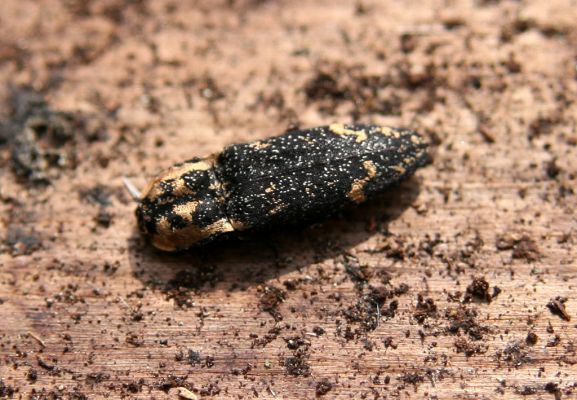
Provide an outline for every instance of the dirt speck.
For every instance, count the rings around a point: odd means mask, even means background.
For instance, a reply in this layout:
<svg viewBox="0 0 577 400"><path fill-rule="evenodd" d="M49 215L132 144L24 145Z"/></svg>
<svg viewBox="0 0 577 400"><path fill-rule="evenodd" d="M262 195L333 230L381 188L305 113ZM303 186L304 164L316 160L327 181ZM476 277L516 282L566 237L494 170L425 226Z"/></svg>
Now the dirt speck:
<svg viewBox="0 0 577 400"><path fill-rule="evenodd" d="M263 286L259 302L259 308L263 311L269 313L277 322L283 319L282 315L278 309L278 306L285 300L286 296L286 292L276 287L268 285L264 287Z"/></svg>
<svg viewBox="0 0 577 400"><path fill-rule="evenodd" d="M493 297L489 292L489 284L484 277L476 277L467 288L464 297L463 302L468 303L474 300L481 302L490 303Z"/></svg>
<svg viewBox="0 0 577 400"><path fill-rule="evenodd" d="M558 296L553 298L547 303L547 307L553 314L558 316L566 321L570 321L571 317L566 310L565 303L569 300L565 297Z"/></svg>
<svg viewBox="0 0 577 400"><path fill-rule="evenodd" d="M316 396L323 396L327 394L332 388L333 384L331 383L329 379L325 378L318 382L317 382L316 386L315 391Z"/></svg>
<svg viewBox="0 0 577 400"><path fill-rule="evenodd" d="M305 353L299 353L294 356L288 357L284 360L284 364L287 374L294 376L309 376L311 372L310 371L310 365L308 364L307 357Z"/></svg>

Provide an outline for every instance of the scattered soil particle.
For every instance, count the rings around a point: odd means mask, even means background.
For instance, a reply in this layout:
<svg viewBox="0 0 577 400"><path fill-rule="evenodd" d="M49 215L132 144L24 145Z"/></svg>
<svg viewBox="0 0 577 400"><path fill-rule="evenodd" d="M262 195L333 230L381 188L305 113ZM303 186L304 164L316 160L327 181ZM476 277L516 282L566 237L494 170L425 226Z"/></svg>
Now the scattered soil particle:
<svg viewBox="0 0 577 400"><path fill-rule="evenodd" d="M98 384L102 382L110 379L111 377L109 374L100 372L100 373L93 372L86 375L86 382L90 384Z"/></svg>
<svg viewBox="0 0 577 400"><path fill-rule="evenodd" d="M462 337L455 340L454 345L458 353L464 353L467 357L471 357L477 354L485 354L488 348L486 345L472 342L467 340L467 339Z"/></svg>
<svg viewBox="0 0 577 400"><path fill-rule="evenodd" d="M502 289L498 286L494 286L493 289L493 293L492 291L491 298L493 299L497 297L502 291Z"/></svg>
<svg viewBox="0 0 577 400"><path fill-rule="evenodd" d="M526 350L525 342L514 341L506 345L502 351L497 352L497 358L507 363L508 364L517 368L524 364L533 361L529 354Z"/></svg>
<svg viewBox="0 0 577 400"><path fill-rule="evenodd" d="M160 390L165 391L163 392L168 393L170 389L184 386L185 382L186 382L187 376L181 376L181 377L171 374L157 382L154 386Z"/></svg>
<svg viewBox="0 0 577 400"><path fill-rule="evenodd" d="M265 348L264 347L273 341L277 338L281 331L281 329L277 326L275 326L268 331L267 334L260 338L255 335L254 339L251 345L251 348L261 347Z"/></svg>
<svg viewBox="0 0 577 400"><path fill-rule="evenodd" d="M476 318L478 314L476 310L462 306L454 308L448 308L445 313L445 317L451 322L447 328L449 333L456 334L461 331L469 335L472 339L477 340L482 339L484 334L489 332L489 328L482 326L477 322Z"/></svg>
<svg viewBox="0 0 577 400"><path fill-rule="evenodd" d="M126 343L135 347L140 347L144 345L144 339L141 337L136 333L127 333L125 339Z"/></svg>
<svg viewBox="0 0 577 400"><path fill-rule="evenodd" d="M111 225L113 218L113 214L107 209L111 204L111 192L109 188L101 185L97 185L93 187L81 189L79 192L81 199L88 202L99 206L98 212L94 218L95 223L103 228L107 228Z"/></svg>
<svg viewBox="0 0 577 400"><path fill-rule="evenodd" d="M353 305L344 310L343 314L349 323L360 323L361 329L357 332L358 336L364 332L372 331L378 327L381 317L384 316L388 318L392 318L397 310L398 304L395 300L391 301L388 308L383 308L384 304L386 300L405 293L409 290L407 285L402 284L398 287L393 289L382 287L377 288L371 287L369 293L364 295Z"/></svg>
<svg viewBox="0 0 577 400"><path fill-rule="evenodd" d="M15 390L12 386L6 385L0 378L0 398L10 398L14 395L15 391Z"/></svg>
<svg viewBox="0 0 577 400"><path fill-rule="evenodd" d="M515 391L520 394L524 396L528 396L536 394L539 392L540 388L535 386L525 385L520 388L516 388Z"/></svg>
<svg viewBox="0 0 577 400"><path fill-rule="evenodd" d="M205 397L216 396L221 393L222 389L220 387L217 383L209 383L208 385L204 386L199 390L199 395L202 397L200 398Z"/></svg>
<svg viewBox="0 0 577 400"><path fill-rule="evenodd" d="M56 369L56 365L48 363L39 357L37 359L38 366L48 371L52 371Z"/></svg>
<svg viewBox="0 0 577 400"><path fill-rule="evenodd" d="M295 337L285 339L286 344L289 349L294 350L298 349L303 346L306 347L310 346L310 342L304 338L303 338L299 336L295 336Z"/></svg>
<svg viewBox="0 0 577 400"><path fill-rule="evenodd" d="M317 382L315 390L316 396L321 396L325 395L332 389L333 385L327 378L325 378L318 382Z"/></svg>
<svg viewBox="0 0 577 400"><path fill-rule="evenodd" d="M36 381L38 378L38 373L36 369L32 368L28 370L26 377L29 382L32 383L36 382Z"/></svg>
<svg viewBox="0 0 577 400"><path fill-rule="evenodd" d="M94 220L100 226L104 228L108 228L111 224L113 220L113 215L108 211L104 208L100 208Z"/></svg>
<svg viewBox="0 0 577 400"><path fill-rule="evenodd" d="M42 241L38 234L28 229L25 230L17 226L10 225L8 229L7 236L5 241L6 245L12 256L29 255L42 248Z"/></svg>
<svg viewBox="0 0 577 400"><path fill-rule="evenodd" d="M294 355L296 356L286 358L283 363L288 374L294 376L310 376L310 367L307 361L307 357L305 353L299 353Z"/></svg>
<svg viewBox="0 0 577 400"><path fill-rule="evenodd" d="M558 296L553 298L547 303L547 307L553 314L558 316L566 321L570 321L571 319L569 315L566 310L565 305L568 299L565 297Z"/></svg>
<svg viewBox="0 0 577 400"><path fill-rule="evenodd" d="M371 276L371 274L367 266L361 266L359 262L358 258L350 255L345 255L345 261L344 263L345 269L348 275L355 284L360 286L368 282Z"/></svg>
<svg viewBox="0 0 577 400"><path fill-rule="evenodd" d="M490 303L493 296L489 292L489 284L484 277L476 277L467 288L464 296L463 303L469 303L474 300L481 302Z"/></svg>
<svg viewBox="0 0 577 400"><path fill-rule="evenodd" d="M399 261L403 261L407 256L407 250L405 247L405 240L403 237L395 236L389 236L384 243L378 250L381 251L389 258ZM421 245L425 251L432 253L435 246L432 240L427 240L423 242L422 241Z"/></svg>
<svg viewBox="0 0 577 400"><path fill-rule="evenodd" d="M417 298L416 310L413 314L413 316L418 323L421 324L428 318L435 318L437 315L437 307L432 298L424 299L422 295L419 294Z"/></svg>
<svg viewBox="0 0 577 400"><path fill-rule="evenodd" d="M413 373L406 373L402 375L398 378L402 382L414 385L417 385L423 382L424 382L425 378L423 375L416 372L411 372Z"/></svg>
<svg viewBox="0 0 577 400"><path fill-rule="evenodd" d="M12 88L11 109L11 120L5 124L9 133L12 155L12 168L16 175L28 182L34 184L45 184L59 176L59 171L63 169L74 169L78 161L78 153L76 147L79 143L97 140L102 137L102 127L93 120L79 114L66 113L51 110L40 94L29 89L23 88Z"/></svg>
<svg viewBox="0 0 577 400"><path fill-rule="evenodd" d="M553 159L547 162L545 166L545 171L547 175L550 179L556 179L562 170L561 169L557 164L557 160L558 159L554 158Z"/></svg>
<svg viewBox="0 0 577 400"><path fill-rule="evenodd" d="M519 242L515 244L512 254L513 259L523 259L529 262L536 261L540 260L540 252L538 247L535 241L527 236L523 236Z"/></svg>
<svg viewBox="0 0 577 400"><path fill-rule="evenodd" d="M318 336L322 336L325 332L325 330L321 327L317 326L312 329L312 330L314 334L318 337Z"/></svg>
<svg viewBox="0 0 577 400"><path fill-rule="evenodd" d="M333 114L339 105L346 103L353 107L350 113L353 120L357 120L360 116L375 113L390 115L400 115L401 98L391 93L385 94L381 89L391 84L391 76L366 74L362 65L346 65L342 63L328 63L318 67L317 73L304 85L304 92L309 103L316 103L320 112L327 114ZM404 83L401 78L397 83L410 85L409 80ZM402 66L398 66L400 74L406 69Z"/></svg>
<svg viewBox="0 0 577 400"><path fill-rule="evenodd" d="M79 190L79 194L81 199L87 202L105 207L111 205L111 191L108 187L101 185L96 185L89 188L84 188Z"/></svg>
<svg viewBox="0 0 577 400"><path fill-rule="evenodd" d="M561 399L561 392L556 383L552 382L549 382L544 385L544 390L548 393L553 394L555 398L555 400Z"/></svg>
<svg viewBox="0 0 577 400"><path fill-rule="evenodd" d="M538 261L541 257L539 249L535 241L526 235L519 236L512 234L507 234L497 237L496 248L501 251L512 249L512 259L523 259L529 262Z"/></svg>
<svg viewBox="0 0 577 400"><path fill-rule="evenodd" d="M127 383L123 383L122 386L124 390L132 394L136 394L142 390L143 380L139 380L141 381L135 381Z"/></svg>
<svg viewBox="0 0 577 400"><path fill-rule="evenodd" d="M394 340L392 336L389 336L384 339L383 338L383 343L386 349L390 348L395 349L399 348L398 347L398 345L394 343Z"/></svg>
<svg viewBox="0 0 577 400"><path fill-rule="evenodd" d="M535 345L538 341L539 338L538 335L533 332L529 332L526 337L525 342L529 345Z"/></svg>
<svg viewBox="0 0 577 400"><path fill-rule="evenodd" d="M191 365L197 365L201 363L202 359L200 352L192 350L188 350L185 356L184 350L179 350L175 357L175 361L181 362L183 361Z"/></svg>
<svg viewBox="0 0 577 400"><path fill-rule="evenodd" d="M546 343L546 347L555 347L559 345L561 341L561 337L557 334Z"/></svg>
<svg viewBox="0 0 577 400"><path fill-rule="evenodd" d="M279 321L283 319L282 315L278 309L278 307L286 298L286 292L276 287L267 285L262 289L262 293L259 302L259 308L263 311L268 313L276 320L274 321Z"/></svg>

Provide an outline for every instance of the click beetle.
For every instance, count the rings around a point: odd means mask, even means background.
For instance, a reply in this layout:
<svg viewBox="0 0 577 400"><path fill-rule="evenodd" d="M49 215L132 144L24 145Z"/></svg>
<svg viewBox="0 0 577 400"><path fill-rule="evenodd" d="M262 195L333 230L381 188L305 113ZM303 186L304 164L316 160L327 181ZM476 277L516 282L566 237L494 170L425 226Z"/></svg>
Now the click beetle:
<svg viewBox="0 0 577 400"><path fill-rule="evenodd" d="M301 223L323 217L351 204L360 203L411 175L427 162L427 145L419 134L411 130L372 125L355 125L334 124L327 126L289 131L280 136L226 147L222 152L202 158L194 158L171 167L154 178L143 191L136 213L140 231L150 237L153 246L166 251L175 251L206 243L220 237L240 232Z"/></svg>

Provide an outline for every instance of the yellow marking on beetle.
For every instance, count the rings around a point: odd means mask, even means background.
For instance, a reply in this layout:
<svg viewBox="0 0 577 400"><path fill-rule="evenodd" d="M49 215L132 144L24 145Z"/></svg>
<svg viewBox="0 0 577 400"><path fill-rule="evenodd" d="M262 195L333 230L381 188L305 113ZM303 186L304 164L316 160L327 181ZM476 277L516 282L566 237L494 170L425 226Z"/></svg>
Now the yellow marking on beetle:
<svg viewBox="0 0 577 400"><path fill-rule="evenodd" d="M397 130L389 127L383 126L381 127L379 127L377 131L382 134L388 137L400 138L401 136L400 132Z"/></svg>
<svg viewBox="0 0 577 400"><path fill-rule="evenodd" d="M395 165L390 168L396 171L400 174L402 175L403 174L406 172L406 168L401 165Z"/></svg>
<svg viewBox="0 0 577 400"><path fill-rule="evenodd" d="M256 150L259 150L267 148L271 146L271 144L269 143L263 143L260 141L255 141L257 142L250 143L249 146L250 147Z"/></svg>
<svg viewBox="0 0 577 400"><path fill-rule="evenodd" d="M315 140L306 136L301 136L303 137L298 137L298 139L302 140L308 143L309 144L315 144L316 142Z"/></svg>
<svg viewBox="0 0 577 400"><path fill-rule="evenodd" d="M176 196L180 196L189 195L194 193L194 191L189 188L184 180L185 179L178 179L173 182L172 181L173 194Z"/></svg>
<svg viewBox="0 0 577 400"><path fill-rule="evenodd" d="M233 227L228 219L222 218L211 224L203 228L202 227L202 231L205 235L206 238L217 233L222 233L234 231Z"/></svg>
<svg viewBox="0 0 577 400"><path fill-rule="evenodd" d="M192 217L197 207L200 203L201 202L194 201L181 204L172 207L173 212L177 215L190 222L192 222Z"/></svg>
<svg viewBox="0 0 577 400"><path fill-rule="evenodd" d="M267 213L270 215L274 215L276 214L285 208L286 208L286 204L281 203L277 205Z"/></svg>
<svg viewBox="0 0 577 400"><path fill-rule="evenodd" d="M202 160L189 163L185 163L181 166L169 168L165 174L161 175L161 180L176 180L181 178L185 174L189 172L198 171L205 171L209 170L213 168L213 161L209 158L207 158Z"/></svg>
<svg viewBox="0 0 577 400"><path fill-rule="evenodd" d="M187 173L195 171L207 171L213 168L214 164L214 155L201 160L193 162L188 162L178 166L174 166L161 173L158 177L149 182L143 191L142 198L148 198L153 201L165 193L160 184L164 183L171 186L173 190L173 195L178 196L192 194L194 193L186 184L182 177Z"/></svg>
<svg viewBox="0 0 577 400"><path fill-rule="evenodd" d="M244 223L240 221L232 220L233 219L229 220L231 225L235 231L243 231L249 228L249 226Z"/></svg>
<svg viewBox="0 0 577 400"><path fill-rule="evenodd" d="M328 129L334 134L341 136L356 136L356 143L360 143L367 139L366 133L362 130L353 130L348 128L343 124L331 124Z"/></svg>
<svg viewBox="0 0 577 400"><path fill-rule="evenodd" d="M416 145L419 145L423 143L423 139L420 137L416 135L411 135L411 142Z"/></svg>
<svg viewBox="0 0 577 400"><path fill-rule="evenodd" d="M215 180L214 179L208 187L209 189L217 191L221 191L223 189L223 185L219 181Z"/></svg>
<svg viewBox="0 0 577 400"><path fill-rule="evenodd" d="M153 235L151 239L154 246L162 250L169 251L173 251L185 249L196 243L213 235L233 231L234 229L227 219L220 219L205 227L201 227L191 224L181 229L173 229L166 217L161 217L156 225L157 233Z"/></svg>
<svg viewBox="0 0 577 400"><path fill-rule="evenodd" d="M366 197L364 193L364 187L370 180L376 176L377 172L376 167L373 162L369 160L363 162L363 166L367 172L367 176L361 179L357 179L353 182L351 186L351 190L347 193L347 197L356 203L360 203L366 200Z"/></svg>
<svg viewBox="0 0 577 400"><path fill-rule="evenodd" d="M266 194L267 193L270 193L274 191L276 189L276 185L273 183L271 183L270 186L265 189Z"/></svg>

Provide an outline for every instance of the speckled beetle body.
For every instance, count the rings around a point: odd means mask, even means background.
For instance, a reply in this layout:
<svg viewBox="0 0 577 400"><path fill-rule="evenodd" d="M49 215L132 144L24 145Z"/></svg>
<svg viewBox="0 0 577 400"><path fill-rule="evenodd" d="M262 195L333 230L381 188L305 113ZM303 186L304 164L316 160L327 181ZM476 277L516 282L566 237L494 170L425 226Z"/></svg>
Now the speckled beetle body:
<svg viewBox="0 0 577 400"><path fill-rule="evenodd" d="M136 212L140 229L145 234L149 235L154 246L165 251L175 251L206 243L220 236L237 232L303 222L329 214L352 203L360 203L410 175L427 161L426 145L418 134L409 130L370 125L352 125L335 124L311 129L290 131L280 136L245 144L231 145L218 154L203 158L195 158L169 168L149 183L143 194Z"/></svg>

